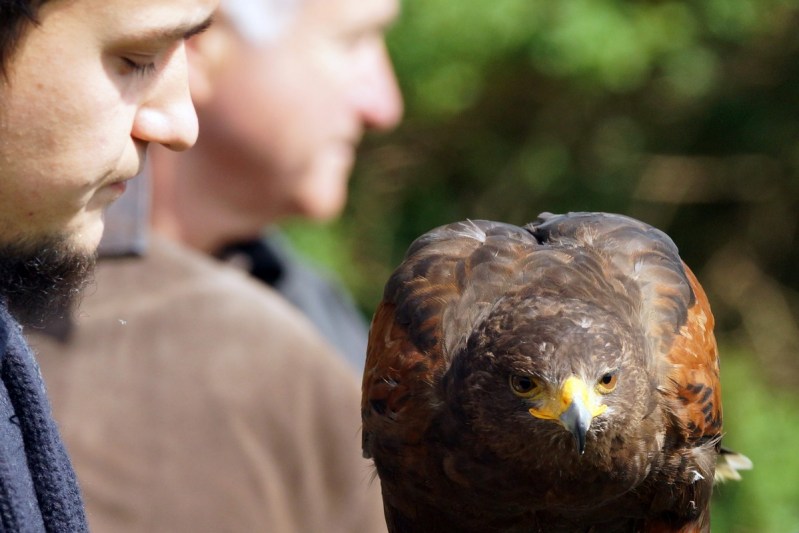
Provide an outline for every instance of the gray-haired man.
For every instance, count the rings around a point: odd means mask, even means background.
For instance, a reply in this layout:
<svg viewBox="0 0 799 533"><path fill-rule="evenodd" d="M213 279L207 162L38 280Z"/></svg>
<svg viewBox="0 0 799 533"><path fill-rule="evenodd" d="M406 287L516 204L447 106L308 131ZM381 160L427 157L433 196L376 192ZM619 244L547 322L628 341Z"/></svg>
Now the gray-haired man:
<svg viewBox="0 0 799 533"><path fill-rule="evenodd" d="M222 15L217 25L203 40L209 47L198 46L198 59L209 65L213 73L209 85L194 92L203 131L194 150L178 156L161 149L152 155L152 171L154 192L153 219L155 231L200 251L245 263L250 272L276 289L311 318L318 329L360 371L365 353L366 326L344 294L297 260L274 229L263 239L264 228L293 215L322 221L338 215L346 203L348 182L358 144L366 129L387 129L396 125L402 113L402 102L382 35L397 14L398 0L228 0L221 5ZM213 46L221 52L203 54Z"/></svg>

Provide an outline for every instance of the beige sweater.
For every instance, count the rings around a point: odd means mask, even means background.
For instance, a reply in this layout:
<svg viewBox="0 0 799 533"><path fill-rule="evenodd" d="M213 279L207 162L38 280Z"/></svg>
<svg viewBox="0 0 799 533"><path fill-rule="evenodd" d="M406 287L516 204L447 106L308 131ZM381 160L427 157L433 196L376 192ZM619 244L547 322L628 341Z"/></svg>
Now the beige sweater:
<svg viewBox="0 0 799 533"><path fill-rule="evenodd" d="M97 532L385 532L378 482L360 451L359 379L321 339L306 319L275 293L230 267L155 238L146 258L101 260L96 277L96 288L89 290L66 341L43 335L29 335L45 376L54 410L79 477L92 529Z"/></svg>

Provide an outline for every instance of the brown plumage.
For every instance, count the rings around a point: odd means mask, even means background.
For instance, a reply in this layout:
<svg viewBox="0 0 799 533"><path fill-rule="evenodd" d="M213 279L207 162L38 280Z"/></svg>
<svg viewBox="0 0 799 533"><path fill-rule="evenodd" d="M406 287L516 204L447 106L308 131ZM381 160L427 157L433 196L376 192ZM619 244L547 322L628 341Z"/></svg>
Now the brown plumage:
<svg viewBox="0 0 799 533"><path fill-rule="evenodd" d="M661 231L625 216L596 213L576 213L567 215L545 214L524 228L490 221L464 221L435 229L416 240L388 282L372 323L363 386L363 452L374 460L382 486L387 521L391 532L592 531L700 532L709 530L709 505L722 430L719 367L712 316L706 296L693 274L683 263L673 242Z"/></svg>

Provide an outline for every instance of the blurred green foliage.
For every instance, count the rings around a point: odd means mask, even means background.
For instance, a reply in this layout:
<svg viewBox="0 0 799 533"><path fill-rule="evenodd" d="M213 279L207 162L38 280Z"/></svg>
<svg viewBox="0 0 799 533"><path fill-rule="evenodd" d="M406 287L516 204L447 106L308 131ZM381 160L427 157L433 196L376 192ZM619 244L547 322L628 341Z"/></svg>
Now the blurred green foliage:
<svg viewBox="0 0 799 533"><path fill-rule="evenodd" d="M752 471L744 472L742 482L729 482L716 487L712 511L713 531L741 533L779 532L792 533L799 531L799 486L796 475L799 471L799 455L794 444L799 426L799 396L793 391L776 389L764 383L764 377L751 355L731 347L721 347L726 360L722 361L722 374L725 416L725 445L736 450L744 450L756 466Z"/></svg>
<svg viewBox="0 0 799 533"><path fill-rule="evenodd" d="M727 442L755 459L755 470L744 474L744 483L723 485L716 495L713 530L738 532L799 531L799 464L794 448L799 432L799 328L796 321L799 295L799 0L622 1L618 0L404 0L402 15L388 41L406 99L406 119L396 131L367 139L352 182L350 203L342 219L323 227L297 223L288 229L305 252L338 272L368 315L373 311L388 276L414 238L435 226L466 218L485 218L523 224L542 211L604 210L625 213L653 224L670 233L708 292L718 321L717 335L722 343Z"/></svg>

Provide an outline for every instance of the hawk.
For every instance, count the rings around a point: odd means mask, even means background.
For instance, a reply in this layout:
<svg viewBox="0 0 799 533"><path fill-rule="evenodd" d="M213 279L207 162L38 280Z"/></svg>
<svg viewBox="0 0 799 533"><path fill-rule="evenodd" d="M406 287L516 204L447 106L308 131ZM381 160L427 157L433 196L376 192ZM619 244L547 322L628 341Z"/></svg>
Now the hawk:
<svg viewBox="0 0 799 533"><path fill-rule="evenodd" d="M464 221L436 228L416 239L391 277L372 321L363 382L362 412L364 456L373 459L382 487L386 518L390 532L709 532L709 506L715 475L738 476L734 469L715 470L721 456L722 412L718 354L713 331L714 321L706 295L667 234L630 217L603 213L544 214L524 227L484 220ZM736 455L738 467L745 468L747 459Z"/></svg>

